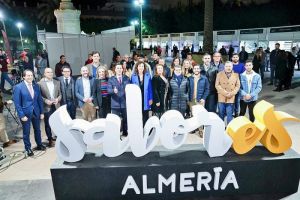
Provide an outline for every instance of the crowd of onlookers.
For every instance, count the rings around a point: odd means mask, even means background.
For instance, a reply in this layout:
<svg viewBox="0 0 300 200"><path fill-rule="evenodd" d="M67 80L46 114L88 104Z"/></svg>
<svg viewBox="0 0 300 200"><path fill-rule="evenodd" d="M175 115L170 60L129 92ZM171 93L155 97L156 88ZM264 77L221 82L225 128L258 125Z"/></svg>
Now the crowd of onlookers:
<svg viewBox="0 0 300 200"><path fill-rule="evenodd" d="M127 55L122 56L114 47L112 62L108 65L100 62L101 56L99 52L95 51L90 54L85 64L80 70L81 75L75 79L72 75L72 68L64 55L60 55L60 60L56 65L54 70L48 67L47 61L42 55L38 55L35 64L38 77L34 78L34 69L25 67L22 74L23 81L14 86L13 95L13 100L19 118L22 123L23 131L23 139L26 151L29 156L34 155L29 138L31 124L33 128L38 151L46 148L42 143L41 138L40 121L44 120L46 133L49 147L53 147L55 139L52 134L49 124L49 118L59 106L65 105L71 119L75 119L77 107L81 110L83 119L91 121L97 118L105 118L109 112L121 117L122 121L121 134L127 136L127 117L125 88L127 84L135 84L140 87L142 96L142 119L144 124L151 115L161 117L163 113L170 109L179 111L186 118L192 117L191 110L193 105L202 105L210 112L216 112L228 124L234 117L245 115L247 108L249 109L249 120L254 121L253 109L262 88L263 72L267 69L271 69L271 85L278 79L275 91L291 88L291 68L295 66L296 58L291 53L280 50L278 43L274 51L269 52L269 62L266 58L268 53L259 48L256 52L253 59L249 61L248 54L243 47L239 54L233 52L229 61L222 62L222 49L212 55L206 53L202 57L202 64L198 64L193 58L191 53L187 53L183 60L178 57L174 57L170 65L167 65L165 59L160 57L157 52L152 53L150 61L145 55L133 54L132 58ZM28 59L28 55L24 54L22 59ZM7 144L8 139L4 137L3 141Z"/></svg>

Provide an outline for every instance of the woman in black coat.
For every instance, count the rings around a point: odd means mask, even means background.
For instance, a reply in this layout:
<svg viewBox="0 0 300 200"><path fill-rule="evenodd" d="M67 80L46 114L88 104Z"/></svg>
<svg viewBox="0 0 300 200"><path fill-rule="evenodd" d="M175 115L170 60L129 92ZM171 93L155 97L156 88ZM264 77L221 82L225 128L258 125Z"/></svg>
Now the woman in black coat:
<svg viewBox="0 0 300 200"><path fill-rule="evenodd" d="M260 49L257 49L254 56L253 61L253 70L257 73L259 74L259 72L261 68L262 59L263 59L262 53Z"/></svg>
<svg viewBox="0 0 300 200"><path fill-rule="evenodd" d="M96 109L97 109L99 118L106 118L107 114L110 113L111 113L111 100L110 96L107 91L108 81L108 72L105 66L99 66L97 69L97 79L94 80L93 87L93 92L92 90L93 96L93 102Z"/></svg>
<svg viewBox="0 0 300 200"><path fill-rule="evenodd" d="M288 72L288 64L287 55L285 51L284 50L280 50L278 54L278 57L275 69L275 78L279 80L279 82L276 89L272 91L276 91L278 92L282 91L282 87L285 83L287 78Z"/></svg>
<svg viewBox="0 0 300 200"><path fill-rule="evenodd" d="M287 67L288 68L287 71L288 71L285 83L285 88L283 89L287 90L291 88L292 77L294 76L294 67L296 63L296 57L290 52L288 51L286 52L287 56L287 64L288 62Z"/></svg>
<svg viewBox="0 0 300 200"><path fill-rule="evenodd" d="M153 79L152 80L153 101L152 108L153 112L159 117L166 111L166 107L167 103L166 104L169 84L167 79L165 76L164 71L164 67L161 65L156 65Z"/></svg>

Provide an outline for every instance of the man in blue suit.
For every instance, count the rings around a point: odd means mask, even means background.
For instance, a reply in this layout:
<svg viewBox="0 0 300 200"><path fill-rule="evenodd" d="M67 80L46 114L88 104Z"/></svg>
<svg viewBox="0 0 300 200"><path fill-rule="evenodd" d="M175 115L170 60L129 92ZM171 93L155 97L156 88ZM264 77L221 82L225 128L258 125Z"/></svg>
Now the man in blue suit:
<svg viewBox="0 0 300 200"><path fill-rule="evenodd" d="M112 113L117 115L122 118L122 129L123 133L121 133L125 136L127 136L128 131L127 130L127 118L126 105L126 101L125 88L127 84L131 84L129 78L125 75L123 75L123 69L121 65L117 64L115 67L115 76L112 76L108 81L108 89L107 87L108 92L111 96L111 109Z"/></svg>
<svg viewBox="0 0 300 200"><path fill-rule="evenodd" d="M23 77L24 81L16 85L14 89L13 96L13 100L19 117L22 123L23 131L23 139L25 147L26 152L29 157L35 155L31 149L30 136L30 126L32 122L32 124L34 131L35 140L37 145L36 149L44 151L47 148L42 144L40 124L40 120L44 118L43 109L43 102L39 86L33 83L33 71L26 69L23 73Z"/></svg>
<svg viewBox="0 0 300 200"><path fill-rule="evenodd" d="M81 69L81 74L82 76L77 79L75 85L75 94L78 101L78 104L82 112L83 119L91 121L95 119L96 117L96 111L92 102L93 100L92 88L94 79L93 78L89 76L89 71L88 67L84 66Z"/></svg>

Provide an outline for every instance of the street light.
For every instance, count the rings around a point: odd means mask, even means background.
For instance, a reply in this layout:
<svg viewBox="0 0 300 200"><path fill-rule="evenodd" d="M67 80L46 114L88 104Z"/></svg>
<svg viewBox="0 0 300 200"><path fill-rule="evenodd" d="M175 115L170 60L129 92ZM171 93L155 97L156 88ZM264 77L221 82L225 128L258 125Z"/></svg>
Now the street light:
<svg viewBox="0 0 300 200"><path fill-rule="evenodd" d="M2 23L3 27L3 28L6 34L6 29L4 21L4 16L2 12L0 10L0 19Z"/></svg>
<svg viewBox="0 0 300 200"><path fill-rule="evenodd" d="M142 48L143 50L142 45L143 47L142 43L143 45L142 38L142 8L144 4L144 0L135 0L134 2L135 6L139 6L140 8L140 35L139 33L140 39L139 37L140 43L140 49L142 55Z"/></svg>
<svg viewBox="0 0 300 200"><path fill-rule="evenodd" d="M23 28L23 24L20 22L19 21L16 25L19 30L21 43L22 47L22 50L24 50L23 40L22 37L21 28Z"/></svg>
<svg viewBox="0 0 300 200"><path fill-rule="evenodd" d="M140 24L139 23L138 20L133 20L130 22L132 26L136 26Z"/></svg>

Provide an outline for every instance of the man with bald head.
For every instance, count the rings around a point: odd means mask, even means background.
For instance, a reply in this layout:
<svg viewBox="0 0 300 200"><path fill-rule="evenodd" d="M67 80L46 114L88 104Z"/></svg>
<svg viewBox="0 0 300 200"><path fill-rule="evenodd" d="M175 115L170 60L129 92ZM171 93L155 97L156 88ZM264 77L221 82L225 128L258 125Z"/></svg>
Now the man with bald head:
<svg viewBox="0 0 300 200"><path fill-rule="evenodd" d="M93 106L92 100L93 102L92 89L94 79L89 75L89 70L87 66L83 66L81 69L81 74L82 76L77 79L75 86L75 94L78 101L78 106L81 108L83 119L92 121L95 117L96 116L95 113L92 114L89 120L89 114L87 109L83 109L86 107L90 107Z"/></svg>
<svg viewBox="0 0 300 200"><path fill-rule="evenodd" d="M50 68L45 68L44 74L44 78L41 79L38 83L40 87L42 99L43 99L44 111L44 115L45 131L48 138L49 143L48 146L53 148L54 144L54 140L49 123L49 118L55 111L59 106L59 103L61 99L61 97L60 82L56 80L53 79L53 70Z"/></svg>

